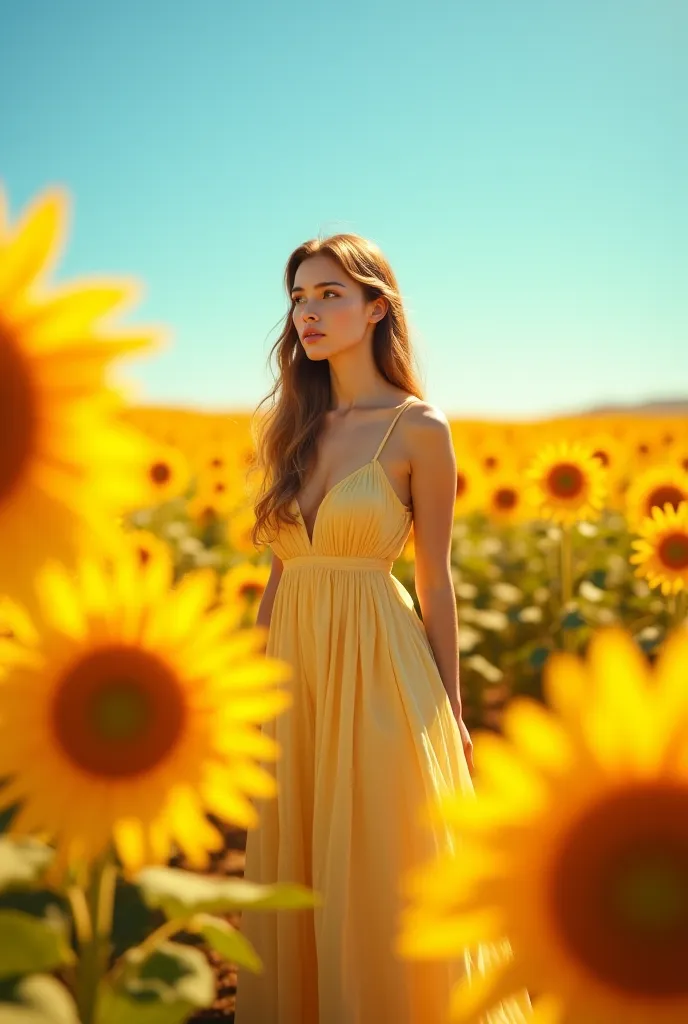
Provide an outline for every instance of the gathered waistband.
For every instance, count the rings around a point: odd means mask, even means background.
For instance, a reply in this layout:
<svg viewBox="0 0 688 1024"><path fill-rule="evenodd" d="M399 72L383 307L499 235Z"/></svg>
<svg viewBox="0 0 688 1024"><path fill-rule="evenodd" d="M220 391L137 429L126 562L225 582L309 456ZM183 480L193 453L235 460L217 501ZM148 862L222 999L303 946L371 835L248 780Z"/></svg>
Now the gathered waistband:
<svg viewBox="0 0 688 1024"><path fill-rule="evenodd" d="M283 570L309 567L314 568L323 567L337 569L365 571L370 570L384 571L391 573L393 562L388 560L362 557L350 556L307 555L303 556L296 556L283 560Z"/></svg>

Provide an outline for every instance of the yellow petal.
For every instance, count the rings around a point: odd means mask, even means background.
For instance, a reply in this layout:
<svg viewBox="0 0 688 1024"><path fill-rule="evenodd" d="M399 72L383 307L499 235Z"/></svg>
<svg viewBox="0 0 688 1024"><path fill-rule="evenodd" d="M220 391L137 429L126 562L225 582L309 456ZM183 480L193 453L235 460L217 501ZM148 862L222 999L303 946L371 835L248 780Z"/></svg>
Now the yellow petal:
<svg viewBox="0 0 688 1024"><path fill-rule="evenodd" d="M484 782L492 790L503 794L508 800L517 800L520 805L538 807L546 798L548 789L541 775L518 756L517 751L500 737L485 731L474 736L474 760L477 772L476 789Z"/></svg>
<svg viewBox="0 0 688 1024"><path fill-rule="evenodd" d="M486 941L497 941L504 936L504 923L501 915L496 909L483 907L479 911L447 917L431 916L421 911L406 911L402 916L400 933L395 942L395 953L403 959L431 959L460 957L465 950Z"/></svg>
<svg viewBox="0 0 688 1024"><path fill-rule="evenodd" d="M286 691L274 690L266 693L244 694L237 696L232 696L223 712L228 718L238 721L257 723L266 722L293 705L293 696Z"/></svg>
<svg viewBox="0 0 688 1024"><path fill-rule="evenodd" d="M534 700L523 698L513 700L505 711L503 725L505 735L510 738L531 763L543 771L556 774L567 769L571 765L573 758L573 748L568 735L561 722Z"/></svg>
<svg viewBox="0 0 688 1024"><path fill-rule="evenodd" d="M44 275L59 255L63 238L63 227L66 216L68 201L67 193L61 189L50 189L31 203L15 227L8 245L4 248L0 262L0 304L5 315L11 319L18 307L21 294L40 276Z"/></svg>
<svg viewBox="0 0 688 1024"><path fill-rule="evenodd" d="M116 821L113 827L113 836L117 851L124 865L131 871L135 871L144 866L146 860L143 830L140 820L133 818Z"/></svg>
<svg viewBox="0 0 688 1024"><path fill-rule="evenodd" d="M202 793L205 803L209 810L225 821L246 829L252 829L257 827L259 822L259 816L254 806L237 791L234 787L220 786L213 780L207 780L203 785Z"/></svg>
<svg viewBox="0 0 688 1024"><path fill-rule="evenodd" d="M454 1024L480 1024L485 1016L489 1021L489 1011L505 1000L519 992L526 986L520 966L516 960L509 959L498 967L483 974L471 973L471 976L459 984L452 994L450 1005L450 1016ZM515 1023L520 1024L517 1017ZM523 1017L524 1024L527 1018Z"/></svg>
<svg viewBox="0 0 688 1024"><path fill-rule="evenodd" d="M86 624L78 594L65 568L54 560L49 560L39 573L36 582L36 587L45 617L56 630L75 640L83 639L86 629Z"/></svg>
<svg viewBox="0 0 688 1024"><path fill-rule="evenodd" d="M550 655L545 665L543 675L543 687L546 698L551 707L563 717L567 723L576 726L580 718L581 711L589 700L589 685L586 671L581 660L569 653L555 652Z"/></svg>

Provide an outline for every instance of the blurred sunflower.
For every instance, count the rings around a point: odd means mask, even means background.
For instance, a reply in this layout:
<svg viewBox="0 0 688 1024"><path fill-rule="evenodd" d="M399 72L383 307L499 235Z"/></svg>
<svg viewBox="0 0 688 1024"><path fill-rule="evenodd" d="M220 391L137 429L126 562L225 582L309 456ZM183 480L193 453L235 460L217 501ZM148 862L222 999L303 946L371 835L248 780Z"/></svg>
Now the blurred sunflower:
<svg viewBox="0 0 688 1024"><path fill-rule="evenodd" d="M223 578L222 591L224 601L253 605L261 599L270 576L270 567L266 565L257 565L247 562L242 562L228 569Z"/></svg>
<svg viewBox="0 0 688 1024"><path fill-rule="evenodd" d="M526 479L533 482L527 487L527 499L536 509L539 516L567 526L582 520L598 518L603 508L607 490L606 471L595 456L590 446L582 442L563 440L546 445L534 458L524 472Z"/></svg>
<svg viewBox="0 0 688 1024"><path fill-rule="evenodd" d="M597 459L607 472L608 492L606 498L606 506L620 510L623 506L622 488L629 461L629 450L622 443L610 430L598 430L583 434L579 439L591 448L593 457Z"/></svg>
<svg viewBox="0 0 688 1024"><path fill-rule="evenodd" d="M662 510L668 502L676 510L682 501L688 500L688 473L672 462L662 462L645 470L635 478L628 488L625 496L627 521L632 529L638 527L642 520L651 515L654 508Z"/></svg>
<svg viewBox="0 0 688 1024"><path fill-rule="evenodd" d="M62 191L48 191L30 206L20 223L12 229L8 223L5 195L0 187L0 403L3 425L0 435L0 589L25 602L33 602L33 574L48 555L71 561L84 535L97 542L111 539L115 513L139 499L137 472L145 453L145 437L116 418L122 399L106 385L106 374L113 359L152 346L155 335L150 331L108 333L102 320L135 295L133 283L107 282L44 288L44 278L60 250L68 199Z"/></svg>
<svg viewBox="0 0 688 1024"><path fill-rule="evenodd" d="M188 500L186 508L189 518L199 527L204 529L220 521L226 521L232 506L231 498L224 492L218 493L214 490L205 486L198 488L193 497Z"/></svg>
<svg viewBox="0 0 688 1024"><path fill-rule="evenodd" d="M532 519L535 511L528 501L521 477L514 468L503 468L492 475L485 483L485 512L493 522L503 524L512 524L521 523Z"/></svg>
<svg viewBox="0 0 688 1024"><path fill-rule="evenodd" d="M227 528L227 535L230 543L237 552L248 554L255 550L251 539L251 531L255 523L255 513L252 505L245 501L235 507L228 519Z"/></svg>
<svg viewBox="0 0 688 1024"><path fill-rule="evenodd" d="M479 509L484 509L486 501L486 477L478 462L470 456L457 454L457 479L454 512L455 518L463 516Z"/></svg>
<svg viewBox="0 0 688 1024"><path fill-rule="evenodd" d="M455 829L457 848L453 855L419 870L407 878L407 892L416 905L407 910L397 946L401 955L413 958L452 958L460 948L508 944L512 952L483 977L475 976L455 989L451 1016L461 1024L476 1024L499 1001L526 988L540 994L533 1019L554 1024L678 1024L688 1019L688 715L688 635L676 630L665 643L653 671L629 634L608 627L592 636L586 664L570 653L553 653L545 666L545 689L554 714L528 698L513 699L502 718L506 738L487 734L474 737L478 800L467 794L451 794L431 811Z"/></svg>
<svg viewBox="0 0 688 1024"><path fill-rule="evenodd" d="M276 791L273 777L253 760L277 758L278 746L257 727L291 705L291 694L275 685L291 679L291 668L280 660L263 657L265 630L261 628L232 632L232 616L222 607L207 611L216 596L216 574L208 569L188 574L173 590L169 565L155 559L143 568L131 547L124 546L114 566L82 557L73 580L63 566L51 562L41 570L37 583L41 603L40 646L27 648L0 682L0 809L20 804L10 829L17 835L40 831L56 843L60 868L77 860L88 863L113 841L124 864L133 870L145 863L166 863L176 843L195 867L206 867L208 851L222 846L222 836L207 820L206 811L247 829L257 826L258 815L248 797L273 797Z"/></svg>
<svg viewBox="0 0 688 1024"><path fill-rule="evenodd" d="M145 507L153 506L183 495L189 487L191 476L190 469L186 459L181 451L168 444L160 443L152 450L144 468L145 472L144 484L149 496Z"/></svg>
<svg viewBox="0 0 688 1024"><path fill-rule="evenodd" d="M631 546L636 552L628 560L639 567L634 571L636 576L646 579L650 587L661 587L662 594L666 595L688 589L688 501L682 501L676 509L667 503L663 510L653 507L651 516L644 519L638 529L642 539L632 541Z"/></svg>
<svg viewBox="0 0 688 1024"><path fill-rule="evenodd" d="M169 572L168 567L172 557L172 553L169 544L151 531L136 529L123 532L120 542L128 545L134 553L136 559L142 568L149 566L151 562L164 564L164 571Z"/></svg>
<svg viewBox="0 0 688 1024"><path fill-rule="evenodd" d="M229 608L235 611L237 626L249 618L254 623L258 605L263 595L270 576L270 567L266 565L255 565L248 561L243 561L229 568L222 579L222 598Z"/></svg>

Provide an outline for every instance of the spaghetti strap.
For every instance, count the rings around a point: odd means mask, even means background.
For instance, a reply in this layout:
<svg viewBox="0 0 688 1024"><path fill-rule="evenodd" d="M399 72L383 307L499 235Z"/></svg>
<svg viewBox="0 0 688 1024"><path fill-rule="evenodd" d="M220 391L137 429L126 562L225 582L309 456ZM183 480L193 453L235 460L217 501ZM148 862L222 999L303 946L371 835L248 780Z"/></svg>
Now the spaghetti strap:
<svg viewBox="0 0 688 1024"><path fill-rule="evenodd" d="M401 406L392 421L380 444L376 453L371 461L376 462L394 426L401 415L408 406L415 398L415 396L409 396Z"/></svg>

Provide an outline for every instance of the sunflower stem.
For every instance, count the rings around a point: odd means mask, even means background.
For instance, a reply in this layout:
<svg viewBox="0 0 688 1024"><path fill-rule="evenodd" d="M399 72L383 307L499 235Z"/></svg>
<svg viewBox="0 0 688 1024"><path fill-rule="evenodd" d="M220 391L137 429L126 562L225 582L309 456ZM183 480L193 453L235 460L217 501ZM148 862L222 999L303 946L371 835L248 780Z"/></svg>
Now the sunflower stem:
<svg viewBox="0 0 688 1024"><path fill-rule="evenodd" d="M688 597L688 593L685 589L674 593L674 603L672 627L676 629L681 627L686 617L687 610L686 603Z"/></svg>
<svg viewBox="0 0 688 1024"><path fill-rule="evenodd" d="M567 524L561 524L561 540L560 545L561 561L561 617L563 621L566 610L573 597L573 567L572 544L572 527ZM575 646L575 639L571 631L562 629L562 645L565 650L572 650Z"/></svg>
<svg viewBox="0 0 688 1024"><path fill-rule="evenodd" d="M110 952L116 871L109 852L93 865L87 889L84 896L91 927L89 936L80 944L76 983L76 998L81 1024L95 1024L100 983L106 971Z"/></svg>

